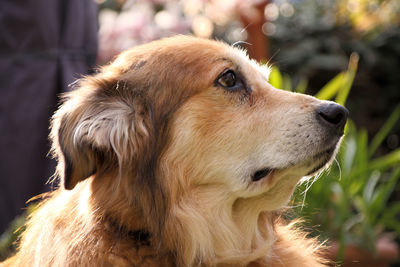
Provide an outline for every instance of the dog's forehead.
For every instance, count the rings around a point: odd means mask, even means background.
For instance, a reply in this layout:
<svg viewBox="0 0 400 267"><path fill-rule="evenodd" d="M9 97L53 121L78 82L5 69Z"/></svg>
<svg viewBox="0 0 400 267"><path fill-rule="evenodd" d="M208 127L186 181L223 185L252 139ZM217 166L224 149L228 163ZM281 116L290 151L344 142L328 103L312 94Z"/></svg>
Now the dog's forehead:
<svg viewBox="0 0 400 267"><path fill-rule="evenodd" d="M215 58L214 62L220 61L226 61L232 64L236 67L243 69L247 69L248 71L261 73L260 74L267 79L268 79L271 69L267 64L262 64L250 58L245 48L232 46L220 41L206 40L200 40L200 42L205 42L200 45L198 44L199 40L198 39L194 39L190 41L194 42L192 48L199 51L196 53L201 54L201 50L207 50L211 49L212 52L208 54L211 54Z"/></svg>
<svg viewBox="0 0 400 267"><path fill-rule="evenodd" d="M263 64L259 63L253 59L250 59L245 49L233 47L230 47L230 55L234 62L240 67L242 71L246 72L247 75L256 73L261 75L265 80L268 80L270 75L271 70L269 66L267 64Z"/></svg>
<svg viewBox="0 0 400 267"><path fill-rule="evenodd" d="M199 60L207 62L203 57L205 55L211 59L206 66L205 71L215 73L211 70L217 71L218 76L220 72L230 68L238 70L250 80L256 80L260 78L264 81L268 81L270 76L271 68L266 64L262 64L253 59L250 58L247 52L244 48L231 46L223 42L208 40L200 40L200 44L198 39L193 39L192 42L193 53L188 54L187 56L192 56L193 54L202 55Z"/></svg>
<svg viewBox="0 0 400 267"><path fill-rule="evenodd" d="M235 67L245 72L258 73L268 80L270 69L267 65L263 65L249 58L245 49L231 46L223 42L204 39L186 36L175 36L175 37L163 39L134 48L125 52L118 57L112 65L117 68L135 70L148 63L153 62L152 67L159 66L167 66L170 73L175 69L185 70L187 71L201 73L205 78L210 75L215 75L214 71L220 71L220 68L226 68Z"/></svg>
<svg viewBox="0 0 400 267"><path fill-rule="evenodd" d="M223 42L184 36L179 36L152 42L141 46L135 47L123 53L111 64L103 68L102 77L111 79L117 77L133 85L137 88L148 89L146 94L159 98L160 91L164 94L171 93L177 99L181 99L180 103L190 96L207 89L214 85L216 80L222 72L231 69L239 72L250 84L268 81L270 70L266 65L262 65L249 58L245 50L241 48L231 46Z"/></svg>
<svg viewBox="0 0 400 267"><path fill-rule="evenodd" d="M209 68L232 68L240 70L245 76L253 76L250 78L254 78L256 76L261 76L264 80L268 81L270 75L271 69L268 64L264 64L260 63L255 60L250 58L247 52L244 48L231 46L223 42L208 40L202 45L196 45L197 40L193 40L193 47L196 51L197 54L202 54L202 50L208 50L207 54L211 57L213 57L213 64L209 65ZM211 47L211 52L209 51Z"/></svg>

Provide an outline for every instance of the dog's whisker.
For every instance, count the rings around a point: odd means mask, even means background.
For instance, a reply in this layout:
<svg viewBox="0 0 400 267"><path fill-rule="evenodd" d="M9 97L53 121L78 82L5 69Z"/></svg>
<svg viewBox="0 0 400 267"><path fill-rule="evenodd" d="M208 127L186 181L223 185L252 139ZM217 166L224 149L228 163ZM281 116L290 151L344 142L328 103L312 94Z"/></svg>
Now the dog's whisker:
<svg viewBox="0 0 400 267"><path fill-rule="evenodd" d="M252 45L252 44L245 41L237 41L231 45L233 46L231 47L235 47L242 44Z"/></svg>
<svg viewBox="0 0 400 267"><path fill-rule="evenodd" d="M245 32L249 26L250 26L254 23L249 23L245 26L247 27L245 27L239 32L241 33Z"/></svg>
<svg viewBox="0 0 400 267"><path fill-rule="evenodd" d="M272 61L275 57L276 56L280 53L280 49L277 49L268 60L265 64L271 67L275 65L276 64L271 63ZM279 63L278 61L277 63Z"/></svg>
<svg viewBox="0 0 400 267"><path fill-rule="evenodd" d="M340 164L335 156L334 161L339 171L339 182L342 178L342 172Z"/></svg>

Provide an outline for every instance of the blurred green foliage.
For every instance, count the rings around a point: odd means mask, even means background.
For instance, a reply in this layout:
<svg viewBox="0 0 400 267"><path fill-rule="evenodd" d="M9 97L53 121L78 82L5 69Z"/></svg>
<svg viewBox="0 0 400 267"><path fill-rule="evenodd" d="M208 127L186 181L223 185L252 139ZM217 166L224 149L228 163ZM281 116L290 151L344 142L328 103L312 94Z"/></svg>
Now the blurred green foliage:
<svg viewBox="0 0 400 267"><path fill-rule="evenodd" d="M5 232L0 235L0 262L4 260L15 252L17 248L17 242L23 232L25 228L26 217L34 211L38 207L38 203L31 203L27 208L25 212L15 218L10 224L8 228Z"/></svg>
<svg viewBox="0 0 400 267"><path fill-rule="evenodd" d="M400 237L400 201L389 201L393 194L400 176L400 147L387 154L377 156L376 151L400 119L400 104L392 112L386 123L380 129L369 143L368 134L365 129L358 129L350 119L345 130L345 136L340 150L336 159L331 167L318 176L304 182L296 192L292 203L295 207L296 215L305 218L307 228L312 229L314 235L319 236L324 239L338 240L340 245L340 255L347 244L354 244L374 252L377 238L385 232L394 231L394 237ZM341 72L325 85L315 96L325 101L332 99L341 104L345 104L357 70L358 56L352 53L347 71ZM287 75L282 75L276 67L272 69L270 82L273 86L291 91L290 80Z"/></svg>
<svg viewBox="0 0 400 267"><path fill-rule="evenodd" d="M281 74L280 88L288 89L294 84L302 84L307 77L307 92L321 99L332 99L349 107L351 119L346 128L346 134L336 160L331 167L319 176L303 184L296 193L292 205L296 207L296 215L307 219L306 227L312 230L314 235L339 241L341 257L346 244L354 244L374 252L376 239L384 233L392 232L395 240L400 241L400 187L398 182L400 174L400 152L399 143L400 125L399 121L400 113L400 77L398 73L400 68L400 0L337 0L292 0L295 11L291 17L279 16L268 24L273 30L268 34L275 63L284 72L291 75ZM355 51L360 58L356 76L350 71L334 74L345 68L348 56ZM290 85L284 84L291 80Z"/></svg>
<svg viewBox="0 0 400 267"><path fill-rule="evenodd" d="M25 213L22 217L22 215L15 218L11 223L9 227L0 237L0 262L4 260L15 252L16 248L16 242L18 238L23 231L23 226L25 222Z"/></svg>
<svg viewBox="0 0 400 267"><path fill-rule="evenodd" d="M271 1L267 10L276 10L280 12L266 12L268 21L264 27L270 42L270 52L273 57L270 61L277 65L282 72L289 74L294 85L301 83L304 79L308 80L307 94L316 94L330 80L339 72L346 67L347 59L352 52L357 52L360 58L360 62L354 82L346 104L352 115L352 119L368 131L370 135L374 135L400 101L400 77L398 73L400 69L400 15L400 1L396 0L288 0L286 1ZM391 132L395 141L391 144L383 143L379 149L378 153L385 153L399 146L400 123ZM289 16L285 16L282 9L286 2L293 6L293 13Z"/></svg>
<svg viewBox="0 0 400 267"><path fill-rule="evenodd" d="M301 204L298 208L298 214L308 219L311 225L324 237L338 240L343 247L347 244L355 244L373 251L375 247L375 240L385 231L395 230L397 236L400 236L400 226L398 222L400 217L400 201L387 203L395 188L400 175L400 148L386 155L375 157L373 151L374 141L382 138L385 133L385 128L389 127L390 121L398 120L400 116L400 105L393 112L387 124L383 126L380 132L369 143L366 129L358 129L351 121L347 124L346 135L336 161L331 168L318 177L307 182L300 187L296 196L296 202Z"/></svg>

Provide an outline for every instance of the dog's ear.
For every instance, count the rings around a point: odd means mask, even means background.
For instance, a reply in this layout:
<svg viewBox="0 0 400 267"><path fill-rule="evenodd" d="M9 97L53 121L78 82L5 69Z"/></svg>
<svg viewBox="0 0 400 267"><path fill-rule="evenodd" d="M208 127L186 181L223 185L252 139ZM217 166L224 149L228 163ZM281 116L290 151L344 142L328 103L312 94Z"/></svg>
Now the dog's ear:
<svg viewBox="0 0 400 267"><path fill-rule="evenodd" d="M147 126L144 118L147 111L139 110L144 106L140 103L140 98L128 89L122 98L120 90L115 90L116 85L107 85L94 79L88 79L80 82L79 88L67 94L63 103L57 112L53 115L51 136L53 153L58 161L57 172L65 189L73 189L78 182L87 178L96 173L104 173L117 170L127 161L134 159L134 154L139 149L136 144L145 144L146 142L138 142L138 138L146 138L148 134ZM114 87L113 89L101 88L101 86Z"/></svg>
<svg viewBox="0 0 400 267"><path fill-rule="evenodd" d="M54 128L56 124L56 119L54 116L53 125L54 134L57 138L53 138L53 150L55 151L58 162L57 170L64 186L67 189L73 189L78 182L94 174L96 169L96 159L93 151L89 145L85 143L77 129L81 123L78 118L74 118L73 113L67 112L59 118L58 127Z"/></svg>

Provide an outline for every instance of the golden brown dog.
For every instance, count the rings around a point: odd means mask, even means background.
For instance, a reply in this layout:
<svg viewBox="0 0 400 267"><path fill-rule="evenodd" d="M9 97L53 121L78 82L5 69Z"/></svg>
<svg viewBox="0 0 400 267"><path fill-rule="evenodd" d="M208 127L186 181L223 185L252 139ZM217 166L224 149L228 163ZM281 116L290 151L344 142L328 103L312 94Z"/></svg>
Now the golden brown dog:
<svg viewBox="0 0 400 267"><path fill-rule="evenodd" d="M279 210L286 204L301 177L313 175L327 165L335 154L343 132L347 111L339 105L304 95L278 90L267 84L269 69L249 60L243 51L218 42L181 36L158 41L134 48L123 53L112 63L102 68L98 74L84 78L77 83L76 89L66 95L62 105L53 117L51 136L54 154L58 161L57 174L60 179L60 188L49 194L29 220L17 254L6 262L6 266L258 266L321 266L325 262L319 255L318 244L279 219Z"/></svg>

